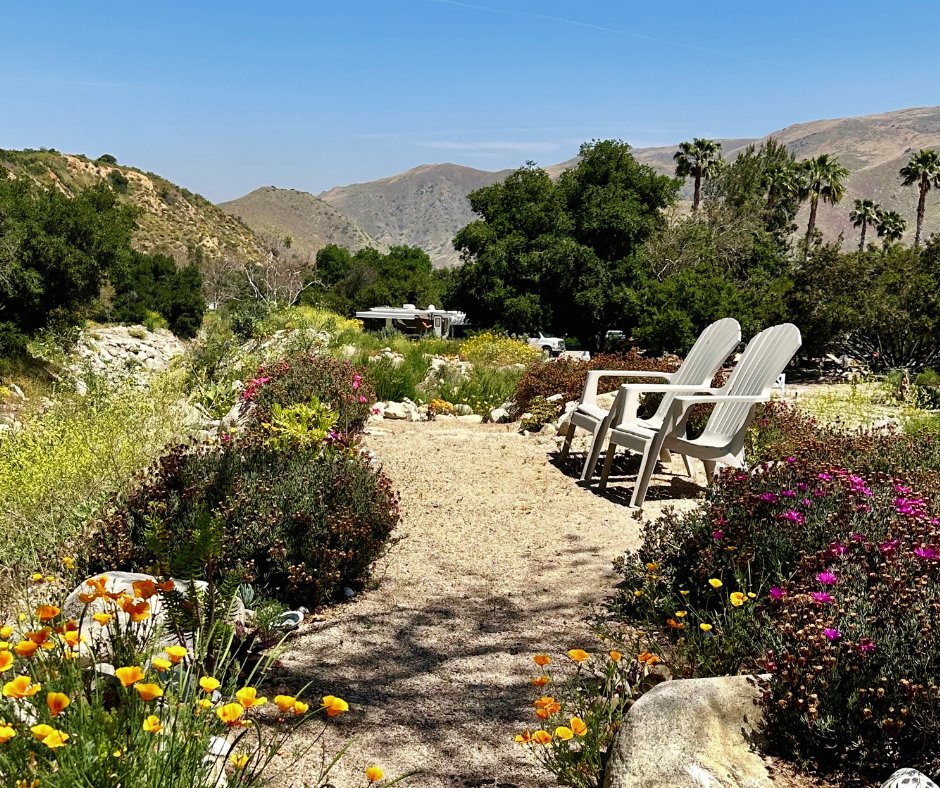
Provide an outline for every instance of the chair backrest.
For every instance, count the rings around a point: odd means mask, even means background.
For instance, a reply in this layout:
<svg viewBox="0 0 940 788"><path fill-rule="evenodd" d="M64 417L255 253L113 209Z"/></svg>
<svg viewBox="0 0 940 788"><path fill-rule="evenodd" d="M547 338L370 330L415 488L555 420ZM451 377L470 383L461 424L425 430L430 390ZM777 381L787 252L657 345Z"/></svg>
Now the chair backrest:
<svg viewBox="0 0 940 788"><path fill-rule="evenodd" d="M710 383L722 365L741 340L741 329L739 323L733 318L722 318L705 328L670 381L673 385L699 385ZM668 412L676 394L669 393L664 395L660 404L652 420L663 420Z"/></svg>
<svg viewBox="0 0 940 788"><path fill-rule="evenodd" d="M797 326L788 323L771 327L754 336L747 345L726 384L722 388L722 393L730 395L763 396L770 398L770 392L776 381L801 345L801 336ZM715 405L701 437L703 441L718 438L732 439L748 425L754 407L752 403L725 403Z"/></svg>

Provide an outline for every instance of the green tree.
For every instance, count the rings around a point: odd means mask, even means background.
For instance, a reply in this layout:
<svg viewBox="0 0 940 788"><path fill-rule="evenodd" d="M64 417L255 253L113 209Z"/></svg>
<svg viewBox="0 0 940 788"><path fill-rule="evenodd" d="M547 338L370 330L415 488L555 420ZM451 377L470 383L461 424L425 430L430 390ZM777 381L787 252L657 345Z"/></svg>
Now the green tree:
<svg viewBox="0 0 940 788"><path fill-rule="evenodd" d="M907 225L906 220L897 211L880 211L877 216L876 229L878 237L883 238L886 246L901 240L906 229Z"/></svg>
<svg viewBox="0 0 940 788"><path fill-rule="evenodd" d="M820 200L833 206L841 201L845 194L845 182L849 173L836 159L828 154L822 154L818 157L801 162L802 187L801 196L810 200L810 212L805 239L804 258L806 258L816 224L818 204Z"/></svg>
<svg viewBox="0 0 940 788"><path fill-rule="evenodd" d="M933 149L922 149L912 154L908 162L899 172L903 185L908 186L917 184L919 190L914 247L918 248L920 244L923 222L925 214L927 194L931 188L940 186L940 153Z"/></svg>
<svg viewBox="0 0 940 788"><path fill-rule="evenodd" d="M721 143L713 140L701 138L695 138L690 142L686 141L679 144L679 150L673 155L676 166L675 172L678 177L694 177L693 212L697 211L700 203L702 181L715 176L720 171L723 161L721 157Z"/></svg>
<svg viewBox="0 0 940 788"><path fill-rule="evenodd" d="M880 209L880 205L869 199L856 199L854 202L854 207L850 214L850 218L853 222L853 226L861 229L859 245L859 251L864 251L865 246L866 232L869 225L876 227L879 225Z"/></svg>
<svg viewBox="0 0 940 788"><path fill-rule="evenodd" d="M21 180L8 178L0 171L0 334L4 334L7 351L15 350L25 337L53 324L68 325L90 312L105 280L124 263L130 253L130 242L137 212L131 207L118 205L115 195L106 185L100 185L69 198L55 190L45 190Z"/></svg>
<svg viewBox="0 0 940 788"><path fill-rule="evenodd" d="M500 182L470 194L470 205L480 217L459 231L453 242L466 262L454 275L454 302L468 312L475 325L500 328L519 333L543 330L578 336L589 348L597 347L607 327L636 321L636 279L641 275L635 257L648 237L666 224L663 209L676 201L679 183L634 160L626 143L609 140L582 144L579 164L561 175L556 184L544 171L529 163Z"/></svg>

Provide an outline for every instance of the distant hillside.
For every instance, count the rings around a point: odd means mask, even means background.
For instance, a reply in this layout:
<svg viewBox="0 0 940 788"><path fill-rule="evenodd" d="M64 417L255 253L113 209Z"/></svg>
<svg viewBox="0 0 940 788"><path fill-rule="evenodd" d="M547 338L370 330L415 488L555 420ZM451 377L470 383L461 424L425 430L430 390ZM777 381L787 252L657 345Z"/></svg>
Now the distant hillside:
<svg viewBox="0 0 940 788"><path fill-rule="evenodd" d="M398 175L370 182L334 188L319 196L345 214L381 245L388 246L401 244L416 245L428 252L437 268L458 264L459 257L451 245L455 232L475 218L466 197L470 192L501 180L509 171L490 172L452 164L421 165Z"/></svg>
<svg viewBox="0 0 940 788"><path fill-rule="evenodd" d="M62 154L52 150L0 150L0 166L20 177L27 178L46 187L55 188L68 195L103 181L117 192L120 200L137 206L141 209L134 241L136 247L144 252L164 251L184 259L188 247L200 247L209 258L231 255L250 260L262 260L264 253L259 239L249 228L202 197L153 173L146 173L132 167L89 159L81 155Z"/></svg>
<svg viewBox="0 0 940 788"><path fill-rule="evenodd" d="M280 189L273 187L262 187L242 197L218 205L222 210L240 219L258 235L290 236L293 241L293 249L312 255L328 244L335 244L357 250L367 246L382 248L383 244L377 242L333 206L312 194L291 189Z"/></svg>

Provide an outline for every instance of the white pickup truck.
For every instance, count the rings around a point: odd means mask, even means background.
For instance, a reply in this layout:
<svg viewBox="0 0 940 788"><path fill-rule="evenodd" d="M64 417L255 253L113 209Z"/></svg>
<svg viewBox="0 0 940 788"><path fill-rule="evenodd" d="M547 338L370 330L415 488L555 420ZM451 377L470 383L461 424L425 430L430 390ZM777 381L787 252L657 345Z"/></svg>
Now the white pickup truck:
<svg viewBox="0 0 940 788"><path fill-rule="evenodd" d="M546 336L540 331L536 337L529 337L527 341L530 346L537 348L549 353L553 357L561 355L565 350L565 341L561 338Z"/></svg>

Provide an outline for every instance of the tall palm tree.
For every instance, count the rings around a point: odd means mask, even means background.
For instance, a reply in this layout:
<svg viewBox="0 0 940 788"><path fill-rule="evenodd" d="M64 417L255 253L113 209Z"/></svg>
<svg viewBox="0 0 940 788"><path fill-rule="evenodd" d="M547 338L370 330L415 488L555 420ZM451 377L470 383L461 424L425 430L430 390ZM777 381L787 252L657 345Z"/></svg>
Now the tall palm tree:
<svg viewBox="0 0 940 788"><path fill-rule="evenodd" d="M854 202L854 208L850 214L850 218L853 222L853 226L861 228L861 233L859 247L859 251L863 251L865 246L866 233L868 225L877 226L880 215L880 206L872 200L868 199L856 199Z"/></svg>
<svg viewBox="0 0 940 788"><path fill-rule="evenodd" d="M810 214L805 238L804 259L808 253L809 246L816 223L818 204L820 200L834 205L842 200L845 194L845 181L849 173L836 159L828 154L822 154L818 157L801 162L802 187L801 196L810 200Z"/></svg>
<svg viewBox="0 0 940 788"><path fill-rule="evenodd" d="M903 185L909 186L917 183L919 191L914 248L919 247L925 210L926 198L931 187L940 187L940 153L933 149L922 149L912 154L909 161L899 172Z"/></svg>
<svg viewBox="0 0 940 788"><path fill-rule="evenodd" d="M721 143L713 140L699 138L695 138L690 142L682 142L673 157L676 164L676 176L681 177L694 176L693 211L697 211L701 198L701 183L703 179L708 179L715 176L719 172L723 162L721 155Z"/></svg>
<svg viewBox="0 0 940 788"><path fill-rule="evenodd" d="M897 211L880 211L877 218L876 227L877 235L884 239L885 247L891 243L900 241L906 229L907 225L906 221Z"/></svg>
<svg viewBox="0 0 940 788"><path fill-rule="evenodd" d="M799 174L795 166L790 162L775 162L767 167L763 175L762 184L767 190L767 209L771 210L776 204L778 200L785 200L796 194L799 188Z"/></svg>

